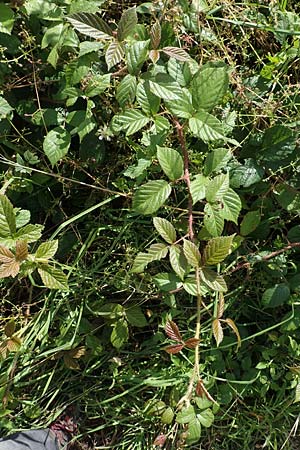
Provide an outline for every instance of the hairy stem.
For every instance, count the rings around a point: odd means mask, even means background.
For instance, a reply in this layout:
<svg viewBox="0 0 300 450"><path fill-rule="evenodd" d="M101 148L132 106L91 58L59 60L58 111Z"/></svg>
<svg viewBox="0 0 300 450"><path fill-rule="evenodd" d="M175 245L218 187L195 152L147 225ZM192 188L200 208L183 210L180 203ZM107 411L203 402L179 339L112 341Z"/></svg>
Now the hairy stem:
<svg viewBox="0 0 300 450"><path fill-rule="evenodd" d="M184 134L183 127L175 118L174 121L176 128L179 142L181 147L184 163L184 178L188 192L188 235L191 241L194 242L195 238L193 226L193 202L191 192L191 184L189 168L189 157ZM200 356L200 349L199 344L195 348L195 359L193 372L190 379L187 390L185 394L178 403L178 408L184 404L189 405L192 395L195 381L200 379L200 372L199 368ZM202 297L200 291L200 269L196 267L196 271L195 275L198 295L197 296L197 308L196 321L195 338L199 340L200 339L201 323L201 313Z"/></svg>
<svg viewBox="0 0 300 450"><path fill-rule="evenodd" d="M193 218L193 204L191 192L191 185L189 167L189 157L183 130L183 126L177 121L179 120L174 119L175 124L177 131L178 138L181 148L183 156L184 164L184 179L187 186L188 192L188 230L190 241L194 242Z"/></svg>

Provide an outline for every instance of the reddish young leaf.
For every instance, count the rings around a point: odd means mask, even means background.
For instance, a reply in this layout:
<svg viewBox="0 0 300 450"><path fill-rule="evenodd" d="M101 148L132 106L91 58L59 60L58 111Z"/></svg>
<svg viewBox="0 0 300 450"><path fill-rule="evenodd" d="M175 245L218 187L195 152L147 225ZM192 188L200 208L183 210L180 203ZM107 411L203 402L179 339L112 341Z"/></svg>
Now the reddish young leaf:
<svg viewBox="0 0 300 450"><path fill-rule="evenodd" d="M188 349L192 349L196 348L200 341L199 339L195 338L189 338L191 339L187 339L184 343L185 347L190 348Z"/></svg>
<svg viewBox="0 0 300 450"><path fill-rule="evenodd" d="M235 323L232 319L228 318L223 321L232 329L235 334L237 338L238 343L237 346L237 350L241 345L241 338L237 327Z"/></svg>
<svg viewBox="0 0 300 450"><path fill-rule="evenodd" d="M0 262L5 263L10 263L13 258L14 260L14 255L8 248L3 245L0 245Z"/></svg>
<svg viewBox="0 0 300 450"><path fill-rule="evenodd" d="M178 353L183 349L184 345L182 344L174 344L176 345L171 345L164 348L165 351L170 354L174 354Z"/></svg>
<svg viewBox="0 0 300 450"><path fill-rule="evenodd" d="M169 338L174 340L178 342L182 342L182 338L178 327L173 321L170 320L166 322L165 331Z"/></svg>
<svg viewBox="0 0 300 450"><path fill-rule="evenodd" d="M28 247L26 241L19 241L19 239L16 243L16 260L19 262L24 261L28 256Z"/></svg>
<svg viewBox="0 0 300 450"><path fill-rule="evenodd" d="M217 318L220 319L222 318L224 311L224 307L225 305L223 293L220 292L219 295L219 299L217 313Z"/></svg>
<svg viewBox="0 0 300 450"><path fill-rule="evenodd" d="M202 380L203 379L199 379L196 388L196 393L199 397L203 397L204 396L210 401L214 403L217 403L214 399L209 393L207 389L206 389Z"/></svg>
<svg viewBox="0 0 300 450"><path fill-rule="evenodd" d="M167 436L163 434L159 434L155 439L153 443L154 446L158 446L161 447L165 444L167 437Z"/></svg>
<svg viewBox="0 0 300 450"><path fill-rule="evenodd" d="M218 347L222 341L224 336L222 327L221 323L219 319L214 319L212 325L213 334L215 338L217 345Z"/></svg>

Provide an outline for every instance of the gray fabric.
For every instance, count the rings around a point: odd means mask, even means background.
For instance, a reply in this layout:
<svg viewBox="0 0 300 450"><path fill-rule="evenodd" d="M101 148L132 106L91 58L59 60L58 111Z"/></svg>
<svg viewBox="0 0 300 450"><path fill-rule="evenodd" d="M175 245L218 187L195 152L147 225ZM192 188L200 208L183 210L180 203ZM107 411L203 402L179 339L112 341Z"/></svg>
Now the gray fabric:
<svg viewBox="0 0 300 450"><path fill-rule="evenodd" d="M4 438L0 438L0 450L60 450L55 436L53 432L48 429L42 429L40 430L30 430L13 434L9 436Z"/></svg>

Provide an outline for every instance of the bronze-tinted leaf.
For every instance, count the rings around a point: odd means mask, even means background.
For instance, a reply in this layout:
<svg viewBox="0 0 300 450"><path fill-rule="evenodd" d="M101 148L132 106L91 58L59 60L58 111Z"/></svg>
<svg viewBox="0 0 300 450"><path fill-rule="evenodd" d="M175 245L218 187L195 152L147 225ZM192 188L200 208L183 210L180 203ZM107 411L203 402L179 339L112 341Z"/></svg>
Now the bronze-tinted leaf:
<svg viewBox="0 0 300 450"><path fill-rule="evenodd" d="M217 313L217 317L218 319L222 318L224 311L225 304L224 297L222 292L220 292L219 295L219 299Z"/></svg>
<svg viewBox="0 0 300 450"><path fill-rule="evenodd" d="M198 380L195 391L197 396L202 397L204 396L203 384L202 380Z"/></svg>
<svg viewBox="0 0 300 450"><path fill-rule="evenodd" d="M4 357L5 359L8 353L7 343L8 342L4 341L0 344L0 358L4 359Z"/></svg>
<svg viewBox="0 0 300 450"><path fill-rule="evenodd" d="M64 356L64 363L67 368L74 370L79 370L80 368L79 364L77 360L69 356L68 353L65 353Z"/></svg>
<svg viewBox="0 0 300 450"><path fill-rule="evenodd" d="M224 336L222 327L221 323L219 319L214 319L212 325L213 334L217 344L218 347L222 341Z"/></svg>
<svg viewBox="0 0 300 450"><path fill-rule="evenodd" d="M15 330L15 322L13 319L11 320L5 325L4 332L5 333L7 337L11 337L13 334Z"/></svg>
<svg viewBox="0 0 300 450"><path fill-rule="evenodd" d="M154 65L159 60L160 56L160 52L157 50L150 50L149 55L149 57L153 63Z"/></svg>
<svg viewBox="0 0 300 450"><path fill-rule="evenodd" d="M191 338L187 339L184 343L185 347L190 348L188 349L192 349L196 348L200 341L200 339L194 338Z"/></svg>
<svg viewBox="0 0 300 450"><path fill-rule="evenodd" d="M6 344L6 345L9 352L14 352L18 351L21 345L21 341L20 339L16 337L14 337L7 339Z"/></svg>
<svg viewBox="0 0 300 450"><path fill-rule="evenodd" d="M182 338L178 327L174 321L168 320L165 327L165 331L169 338L174 340L178 342L182 342Z"/></svg>
<svg viewBox="0 0 300 450"><path fill-rule="evenodd" d="M150 32L151 44L152 49L156 50L157 49L158 49L161 39L161 27L159 22L158 21L153 24L153 25Z"/></svg>
<svg viewBox="0 0 300 450"><path fill-rule="evenodd" d="M8 263L12 260L10 259L14 259L14 255L6 246L2 245L0 245L0 262L4 263Z"/></svg>
<svg viewBox="0 0 300 450"><path fill-rule="evenodd" d="M241 338L237 327L235 323L232 319L228 318L227 319L223 321L228 324L235 334L237 338L238 343L237 346L237 350L241 345Z"/></svg>
<svg viewBox="0 0 300 450"><path fill-rule="evenodd" d="M17 241L16 244L16 260L20 262L25 260L26 258L27 260L28 253L28 249L27 242L25 241Z"/></svg>
<svg viewBox="0 0 300 450"><path fill-rule="evenodd" d="M73 349L70 350L66 352L70 358L78 359L85 355L86 351L86 348L83 346Z"/></svg>
<svg viewBox="0 0 300 450"><path fill-rule="evenodd" d="M0 278L3 278L11 276L14 277L19 273L20 267L19 262L18 262L14 259L13 258L10 262L2 264L0 267Z"/></svg>
<svg viewBox="0 0 300 450"><path fill-rule="evenodd" d="M182 344L174 344L176 345L171 345L164 348L165 351L170 354L174 354L178 353L183 349L184 345Z"/></svg>
<svg viewBox="0 0 300 450"><path fill-rule="evenodd" d="M210 395L203 382L202 379L199 379L196 388L196 394L200 397L204 397L204 396L210 401L214 403L217 403L211 395Z"/></svg>
<svg viewBox="0 0 300 450"><path fill-rule="evenodd" d="M167 436L161 433L161 434L158 435L155 439L153 443L154 446L164 447L162 446L165 444L167 437Z"/></svg>

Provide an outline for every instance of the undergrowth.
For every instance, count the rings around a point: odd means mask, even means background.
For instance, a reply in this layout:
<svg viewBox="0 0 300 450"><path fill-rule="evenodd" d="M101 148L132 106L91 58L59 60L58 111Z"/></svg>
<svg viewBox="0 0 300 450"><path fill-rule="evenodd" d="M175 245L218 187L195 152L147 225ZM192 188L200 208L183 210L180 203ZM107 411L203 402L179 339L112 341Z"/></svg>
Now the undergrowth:
<svg viewBox="0 0 300 450"><path fill-rule="evenodd" d="M193 0L139 2L102 0L30 0L1 2L0 8L0 288L1 292L0 435L22 429L48 426L70 403L78 408L79 434L73 444L86 449L195 449L212 450L299 449L300 352L299 193L299 58L300 14L298 2L282 0L260 3Z"/></svg>

